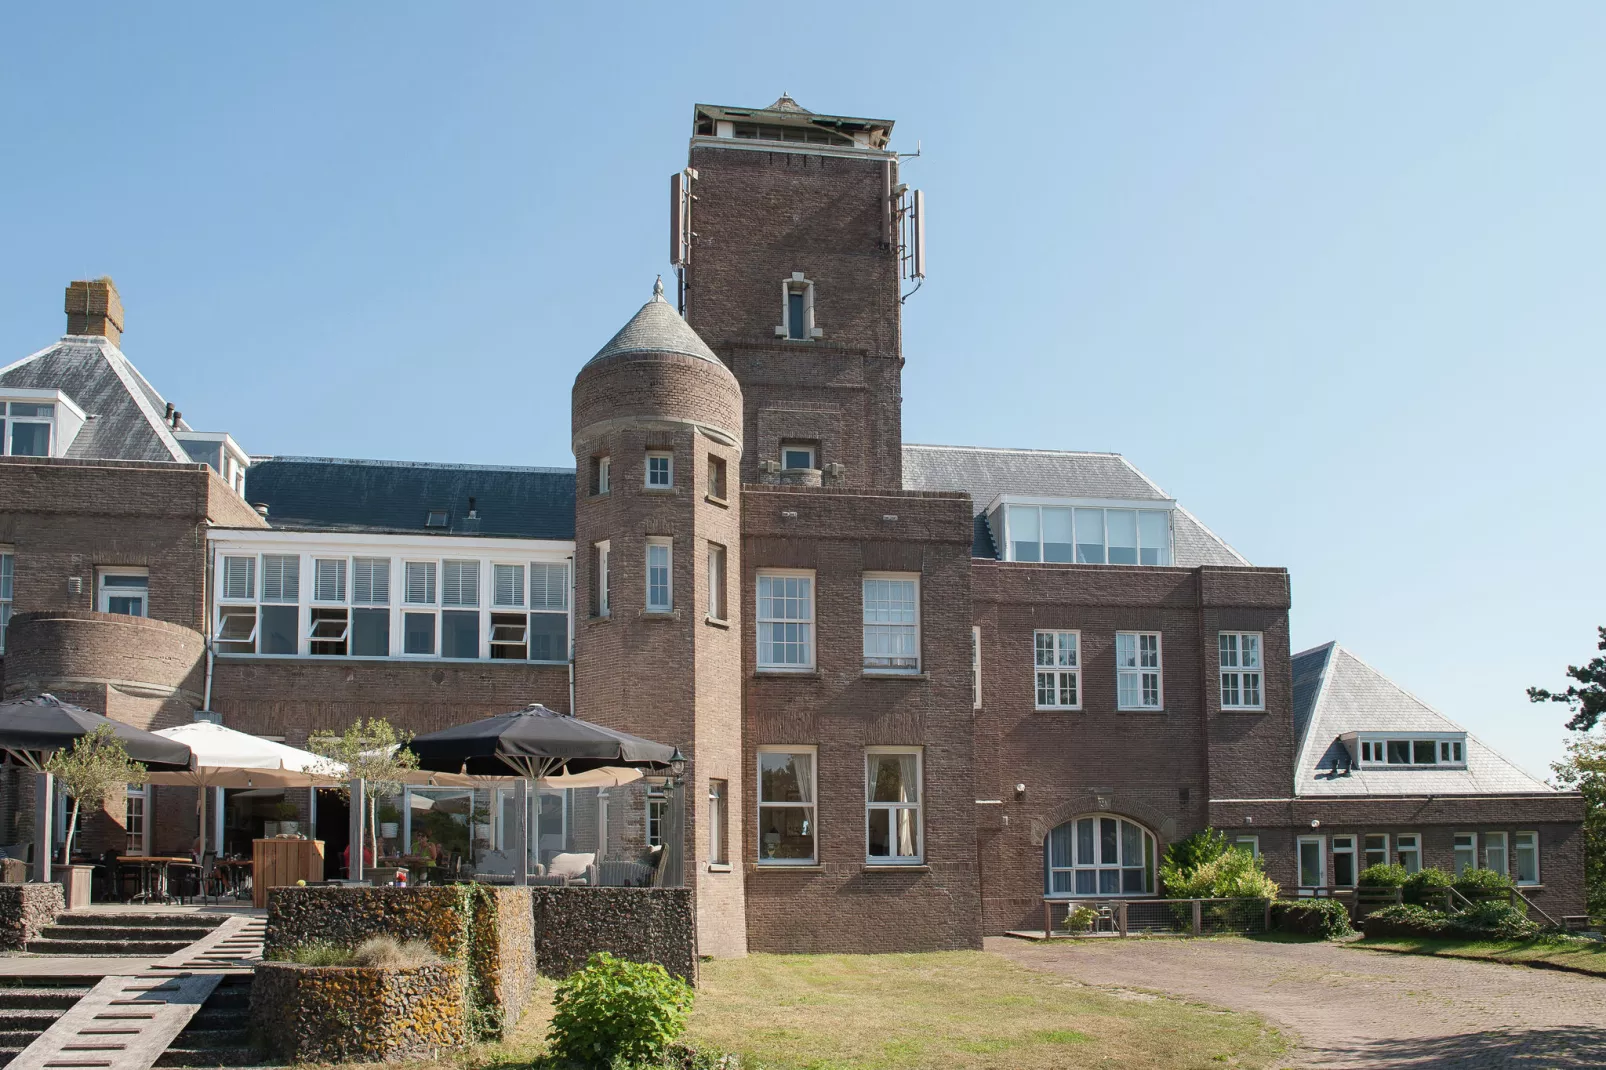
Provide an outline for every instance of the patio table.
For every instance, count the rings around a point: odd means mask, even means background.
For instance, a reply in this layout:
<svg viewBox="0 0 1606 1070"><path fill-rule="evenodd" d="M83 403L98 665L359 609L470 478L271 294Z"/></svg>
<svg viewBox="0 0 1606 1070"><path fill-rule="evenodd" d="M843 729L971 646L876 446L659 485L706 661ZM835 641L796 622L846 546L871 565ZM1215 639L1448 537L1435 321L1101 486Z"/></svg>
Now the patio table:
<svg viewBox="0 0 1606 1070"><path fill-rule="evenodd" d="M118 856L118 863L138 866L141 873L141 892L130 900L149 902L155 898L166 903L172 901L167 889L168 868L172 865L195 865L194 859L186 856L131 856Z"/></svg>
<svg viewBox="0 0 1606 1070"><path fill-rule="evenodd" d="M241 898L244 890L244 881L247 876L254 876L254 863L249 859L220 859L215 862L215 867L223 872L229 894L236 899Z"/></svg>

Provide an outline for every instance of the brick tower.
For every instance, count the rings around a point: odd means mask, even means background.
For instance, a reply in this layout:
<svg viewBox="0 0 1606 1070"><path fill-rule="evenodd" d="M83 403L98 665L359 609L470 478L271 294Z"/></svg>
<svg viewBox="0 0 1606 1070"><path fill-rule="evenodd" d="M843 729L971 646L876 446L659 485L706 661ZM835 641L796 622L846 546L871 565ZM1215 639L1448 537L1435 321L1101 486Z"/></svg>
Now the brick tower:
<svg viewBox="0 0 1606 1070"><path fill-rule="evenodd" d="M774 467L823 469L823 482L858 488L901 489L901 353L898 159L887 147L892 121L811 114L786 95L764 110L697 105L688 169L674 179L674 258L683 266L685 318L730 367L743 388L744 482L771 482Z"/></svg>
<svg viewBox="0 0 1606 1070"><path fill-rule="evenodd" d="M732 374L666 300L660 283L650 300L578 374L572 397L573 446L579 481L576 510L576 708L580 716L681 748L689 760L684 789L684 876L696 899L699 951L722 957L746 952L740 821L733 801L742 798L740 602L727 589L740 575L740 491L742 391Z"/></svg>

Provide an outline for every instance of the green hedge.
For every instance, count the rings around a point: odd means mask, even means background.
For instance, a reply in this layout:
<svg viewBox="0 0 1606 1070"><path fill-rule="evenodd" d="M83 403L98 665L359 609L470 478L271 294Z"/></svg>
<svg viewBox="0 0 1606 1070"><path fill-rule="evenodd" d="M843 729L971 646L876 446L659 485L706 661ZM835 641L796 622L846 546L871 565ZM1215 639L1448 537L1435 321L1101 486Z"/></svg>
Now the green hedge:
<svg viewBox="0 0 1606 1070"><path fill-rule="evenodd" d="M1347 910L1341 902L1326 898L1310 898L1294 900L1278 900L1272 904L1272 927L1279 931L1336 939L1354 933Z"/></svg>
<svg viewBox="0 0 1606 1070"><path fill-rule="evenodd" d="M1452 913L1411 904L1389 906L1374 912L1363 920L1362 927L1368 938L1388 938L1393 937L1480 940L1527 940L1538 935L1542 928L1520 910L1501 902L1482 902L1460 912Z"/></svg>

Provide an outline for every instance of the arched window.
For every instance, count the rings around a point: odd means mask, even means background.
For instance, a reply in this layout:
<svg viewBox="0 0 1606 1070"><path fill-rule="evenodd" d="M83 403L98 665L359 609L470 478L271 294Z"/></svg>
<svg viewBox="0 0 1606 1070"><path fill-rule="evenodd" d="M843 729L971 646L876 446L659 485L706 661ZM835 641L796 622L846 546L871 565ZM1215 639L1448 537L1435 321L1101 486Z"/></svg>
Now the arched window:
<svg viewBox="0 0 1606 1070"><path fill-rule="evenodd" d="M1049 832L1045 846L1046 894L1053 896L1139 896L1156 894L1156 839L1148 830L1125 818L1103 815L1086 815L1068 821Z"/></svg>

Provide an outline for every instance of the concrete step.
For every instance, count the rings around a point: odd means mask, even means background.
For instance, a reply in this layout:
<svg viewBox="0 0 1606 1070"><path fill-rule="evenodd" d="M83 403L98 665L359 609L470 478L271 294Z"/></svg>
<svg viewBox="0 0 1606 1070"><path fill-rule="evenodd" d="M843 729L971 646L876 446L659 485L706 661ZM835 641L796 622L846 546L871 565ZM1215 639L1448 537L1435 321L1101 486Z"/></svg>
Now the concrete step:
<svg viewBox="0 0 1606 1070"><path fill-rule="evenodd" d="M160 1067L221 1067L262 1066L262 1056L255 1049L248 1046L194 1048L182 1046L186 1042L181 1038L158 1057L154 1065Z"/></svg>
<svg viewBox="0 0 1606 1070"><path fill-rule="evenodd" d="M44 926L40 934L41 939L114 942L133 940L144 942L159 941L183 941L186 945L202 938L211 932L211 928L173 925L133 927L121 926L53 925Z"/></svg>
<svg viewBox="0 0 1606 1070"><path fill-rule="evenodd" d="M151 926L179 926L190 928L212 929L228 920L228 915L214 914L144 913L75 911L58 915L55 924L65 926L74 926L136 928Z"/></svg>
<svg viewBox="0 0 1606 1070"><path fill-rule="evenodd" d="M11 1062L21 1052L22 1047L0 1047L0 1067L3 1067Z"/></svg>
<svg viewBox="0 0 1606 1070"><path fill-rule="evenodd" d="M32 1010L28 1011L0 1011L0 1036L10 1036L16 1034L34 1035L48 1028L60 1015L61 1011L51 1010Z"/></svg>
<svg viewBox="0 0 1606 1070"><path fill-rule="evenodd" d="M30 953L45 955L97 956L166 956L182 950L192 941L139 941L135 940L109 941L40 939L27 943L26 950Z"/></svg>
<svg viewBox="0 0 1606 1070"><path fill-rule="evenodd" d="M13 986L0 989L0 1015L7 1011L66 1010L75 1004L90 989L78 986Z"/></svg>

